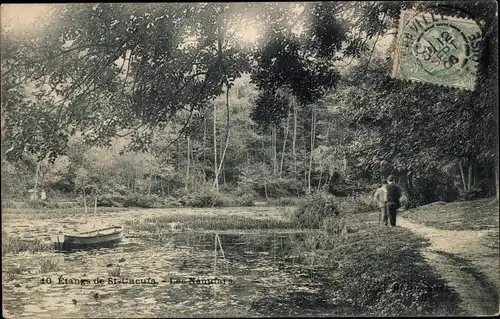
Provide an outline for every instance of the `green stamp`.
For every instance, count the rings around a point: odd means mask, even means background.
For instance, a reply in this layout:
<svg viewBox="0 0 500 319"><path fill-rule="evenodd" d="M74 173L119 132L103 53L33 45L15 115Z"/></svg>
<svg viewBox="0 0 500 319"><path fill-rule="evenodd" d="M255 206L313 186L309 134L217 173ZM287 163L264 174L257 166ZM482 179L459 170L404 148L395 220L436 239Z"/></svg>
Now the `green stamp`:
<svg viewBox="0 0 500 319"><path fill-rule="evenodd" d="M402 11L400 19L392 72L393 78L430 83L470 90L474 90L478 63L480 58L480 46L482 38L481 30L475 21L471 20L447 16L442 16L426 13L419 13L412 11Z"/></svg>

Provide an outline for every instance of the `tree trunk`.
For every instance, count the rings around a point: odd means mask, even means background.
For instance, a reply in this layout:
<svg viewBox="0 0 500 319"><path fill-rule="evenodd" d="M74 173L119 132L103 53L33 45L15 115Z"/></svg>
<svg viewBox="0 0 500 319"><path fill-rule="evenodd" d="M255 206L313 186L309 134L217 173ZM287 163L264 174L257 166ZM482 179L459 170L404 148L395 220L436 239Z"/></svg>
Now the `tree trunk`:
<svg viewBox="0 0 500 319"><path fill-rule="evenodd" d="M181 171L180 154L180 147L179 138L176 142L177 152L177 169L179 173Z"/></svg>
<svg viewBox="0 0 500 319"><path fill-rule="evenodd" d="M190 175L189 177L190 171L190 161L191 157L190 150L190 136L187 136L187 160L186 177L186 181L185 190L187 191L189 187Z"/></svg>
<svg viewBox="0 0 500 319"><path fill-rule="evenodd" d="M499 108L498 93L495 97L496 101L494 109L495 121L496 126L495 135L495 147L496 151L495 156L495 177L496 199L500 201L500 196L499 173L499 164L500 158L499 160L500 153L499 140L500 138L499 133L500 135L499 126ZM494 72L495 83L496 82L498 82L498 72ZM493 49L491 52L495 52ZM496 66L497 68L498 66L498 62ZM494 53L497 54L498 56L498 53Z"/></svg>
<svg viewBox="0 0 500 319"><path fill-rule="evenodd" d="M132 193L135 194L136 184L136 180L135 173L132 181Z"/></svg>
<svg viewBox="0 0 500 319"><path fill-rule="evenodd" d="M318 182L317 189L320 190L321 182L323 173L323 169L322 171L321 169L319 178Z"/></svg>
<svg viewBox="0 0 500 319"><path fill-rule="evenodd" d="M222 171L223 179L224 186L226 186L226 176L225 163L223 163Z"/></svg>
<svg viewBox="0 0 500 319"><path fill-rule="evenodd" d="M261 148L263 155L262 169L263 177L264 188L266 200L268 200L267 183L266 165L265 148L264 138L262 138L261 141Z"/></svg>
<svg viewBox="0 0 500 319"><path fill-rule="evenodd" d="M203 134L202 145L203 143L202 150L202 155L203 167L205 167L205 159L206 145L207 121L206 116L204 116L203 123Z"/></svg>
<svg viewBox="0 0 500 319"><path fill-rule="evenodd" d="M199 185L197 177L202 177L197 175L198 174L200 174L199 168L197 167L193 150L193 143L191 140L190 147L191 162L190 167L190 185L192 189L193 187L193 181L195 181L194 185L196 190L198 190L198 187Z"/></svg>
<svg viewBox="0 0 500 319"><path fill-rule="evenodd" d="M41 165L40 162L37 161L37 166L35 176L34 194L36 197L36 199L38 199L38 195L37 190L38 185L39 173Z"/></svg>
<svg viewBox="0 0 500 319"><path fill-rule="evenodd" d="M281 158L280 168L279 177L281 180L282 176L284 160L285 153L287 140L288 136L289 126L290 112L290 108L288 111L286 125L285 130L285 134L284 138L282 151Z"/></svg>
<svg viewBox="0 0 500 319"><path fill-rule="evenodd" d="M498 200L500 199L500 195L499 174L499 160L500 162L499 155L499 123L498 116L499 118L498 111L498 103L495 103L497 108L495 114L497 130L496 131L496 158L495 165L496 193L496 199Z"/></svg>
<svg viewBox="0 0 500 319"><path fill-rule="evenodd" d="M316 114L315 105L313 105L312 108L312 114L311 135L310 145L311 145L310 151L310 155L308 173L308 178L307 176L308 182L308 193L311 193L311 175L312 169L313 155L315 138L316 118Z"/></svg>
<svg viewBox="0 0 500 319"><path fill-rule="evenodd" d="M221 157L218 169L216 170L216 174L215 178L217 181L217 194L218 192L218 178L222 168L222 166L229 142L229 133L230 125L229 120L230 122L229 103L229 87L226 82L227 87L226 94L226 137L225 144Z"/></svg>
<svg viewBox="0 0 500 319"><path fill-rule="evenodd" d="M472 187L472 181L473 177L472 175L473 171L472 168L472 164L469 164L468 169L468 179L467 190L470 190Z"/></svg>
<svg viewBox="0 0 500 319"><path fill-rule="evenodd" d="M266 176L267 174L265 172L265 167L264 170L264 186L265 196L266 200L270 199L268 198L267 183L267 176Z"/></svg>
<svg viewBox="0 0 500 319"><path fill-rule="evenodd" d="M346 153L344 149L343 154L343 172L346 172L347 170L347 162Z"/></svg>
<svg viewBox="0 0 500 319"><path fill-rule="evenodd" d="M86 197L85 188L85 184L83 184L83 193L84 205L85 219L85 223L87 223L87 212Z"/></svg>
<svg viewBox="0 0 500 319"><path fill-rule="evenodd" d="M463 185L463 190L466 191L467 191L467 185L464 172L463 166L461 161L459 161L459 165L460 173Z"/></svg>
<svg viewBox="0 0 500 319"><path fill-rule="evenodd" d="M217 174L218 166L217 147L217 143L216 124L216 114L217 108L216 103L213 103L214 107L213 116L213 131L214 137L213 135L214 147L214 183L213 188L215 188L216 192L217 194L218 192L218 178Z"/></svg>
<svg viewBox="0 0 500 319"><path fill-rule="evenodd" d="M276 127L273 123L273 125L271 129L271 137L272 143L271 143L273 151L273 175L274 177L277 175L276 173L278 169L278 159L277 154L276 139L277 141L276 134Z"/></svg>
<svg viewBox="0 0 500 319"><path fill-rule="evenodd" d="M308 184L308 161L307 144L305 138L305 128L303 128L303 134L301 135L304 149L304 156L302 166L303 166L304 180L305 187L304 188L307 194Z"/></svg>
<svg viewBox="0 0 500 319"><path fill-rule="evenodd" d="M413 208L413 204L414 200L413 199L414 195L413 188L413 174L412 172L408 172L406 176L406 186L408 201L406 209L407 208Z"/></svg>
<svg viewBox="0 0 500 319"><path fill-rule="evenodd" d="M218 180L221 167L225 151L226 151L227 147L229 131L229 125L228 126L227 125L226 143L219 165L217 165L216 140L216 103L214 103L214 157L215 161L214 166L214 171L215 175L213 188L215 188L218 195L219 189L219 185ZM223 39L226 31L223 27L221 18L220 11L219 14L216 18L217 30L217 45L218 61L222 66L223 62ZM228 97L229 89L227 78L226 79L226 105L229 111L228 101ZM229 123L229 112L228 110L227 118L227 122ZM222 71L225 73L225 70Z"/></svg>
<svg viewBox="0 0 500 319"><path fill-rule="evenodd" d="M477 185L478 171L478 167L477 163L474 163L473 166L473 187L476 187Z"/></svg>
<svg viewBox="0 0 500 319"><path fill-rule="evenodd" d="M292 97L294 120L293 130L292 145L292 153L294 160L294 178L297 178L297 163L296 146L297 126L297 109L296 104Z"/></svg>
<svg viewBox="0 0 500 319"><path fill-rule="evenodd" d="M224 145L225 137L222 133L222 131L220 127L219 130L219 140L218 144L219 146L218 159L218 163L219 167L221 165L222 155L222 145Z"/></svg>

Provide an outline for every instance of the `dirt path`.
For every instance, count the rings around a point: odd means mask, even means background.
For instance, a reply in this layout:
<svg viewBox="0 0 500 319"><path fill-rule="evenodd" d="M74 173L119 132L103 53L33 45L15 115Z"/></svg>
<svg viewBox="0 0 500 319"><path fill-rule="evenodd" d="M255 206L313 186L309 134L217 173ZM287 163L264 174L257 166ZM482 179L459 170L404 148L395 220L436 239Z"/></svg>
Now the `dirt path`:
<svg viewBox="0 0 500 319"><path fill-rule="evenodd" d="M407 229L430 240L430 246L424 250L424 255L429 262L438 272L461 296L461 307L466 315L491 315L499 312L499 293L500 287L498 250L486 245L488 236L496 231L457 231L443 230L412 222L402 217L398 217L398 225Z"/></svg>

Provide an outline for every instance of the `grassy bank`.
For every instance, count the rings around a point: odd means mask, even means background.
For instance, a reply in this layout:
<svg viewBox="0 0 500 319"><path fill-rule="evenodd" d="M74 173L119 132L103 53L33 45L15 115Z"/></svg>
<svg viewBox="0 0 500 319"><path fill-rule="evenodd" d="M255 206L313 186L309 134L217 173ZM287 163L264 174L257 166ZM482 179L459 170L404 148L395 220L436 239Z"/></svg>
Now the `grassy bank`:
<svg viewBox="0 0 500 319"><path fill-rule="evenodd" d="M330 280L333 288L329 297L340 315L379 316L392 316L451 315L459 313L459 296L426 262L421 252L424 247L428 245L427 241L403 228L382 228L354 220L353 230L342 236L325 236L318 232L313 232L295 248L303 255L307 256L306 261L316 266L332 265Z"/></svg>
<svg viewBox="0 0 500 319"><path fill-rule="evenodd" d="M356 313L360 315L396 316L407 315L452 315L458 313L458 294L452 290L426 262L421 253L422 248L427 244L425 240L401 228L385 228L381 229L370 228L361 230L349 236L344 244L332 248L327 255L338 262L339 270L333 275L338 289L336 296L339 300L339 306L345 308L348 313Z"/></svg>
<svg viewBox="0 0 500 319"><path fill-rule="evenodd" d="M435 271L425 260L421 251L430 244L426 239L400 227L392 228L378 226L378 212L374 211L368 212L369 205L360 202L340 201L329 195L323 194L311 197L304 205L298 207L293 219L300 225L309 225L315 228L303 240L296 243L295 249L297 254L304 256L303 260L313 266L324 267L331 266L330 279L332 287L329 298L339 315L384 316L451 315L459 313L459 296Z"/></svg>
<svg viewBox="0 0 500 319"><path fill-rule="evenodd" d="M441 202L418 207L414 209L402 213L402 216L412 221L440 229L447 230L475 230L498 229L499 225L498 202L491 198L479 200L447 203Z"/></svg>

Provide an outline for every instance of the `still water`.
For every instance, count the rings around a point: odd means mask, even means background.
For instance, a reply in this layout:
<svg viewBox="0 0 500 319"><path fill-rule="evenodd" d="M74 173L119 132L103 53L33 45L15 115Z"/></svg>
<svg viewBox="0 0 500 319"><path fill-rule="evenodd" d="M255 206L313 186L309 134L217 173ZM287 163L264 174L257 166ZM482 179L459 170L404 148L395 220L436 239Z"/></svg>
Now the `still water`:
<svg viewBox="0 0 500 319"><path fill-rule="evenodd" d="M300 233L272 232L240 233L193 233L185 232L129 236L119 247L68 253L56 253L52 252L32 254L24 253L6 258L5 272L20 264L25 265L26 270L4 284L4 307L10 316L42 317L46 316L67 317L157 317L250 316L313 316L333 314L334 310L328 301L328 294L332 288L328 286L328 269L306 266L294 249L294 244L302 237ZM37 265L40 259L57 259L58 270L41 275Z"/></svg>

